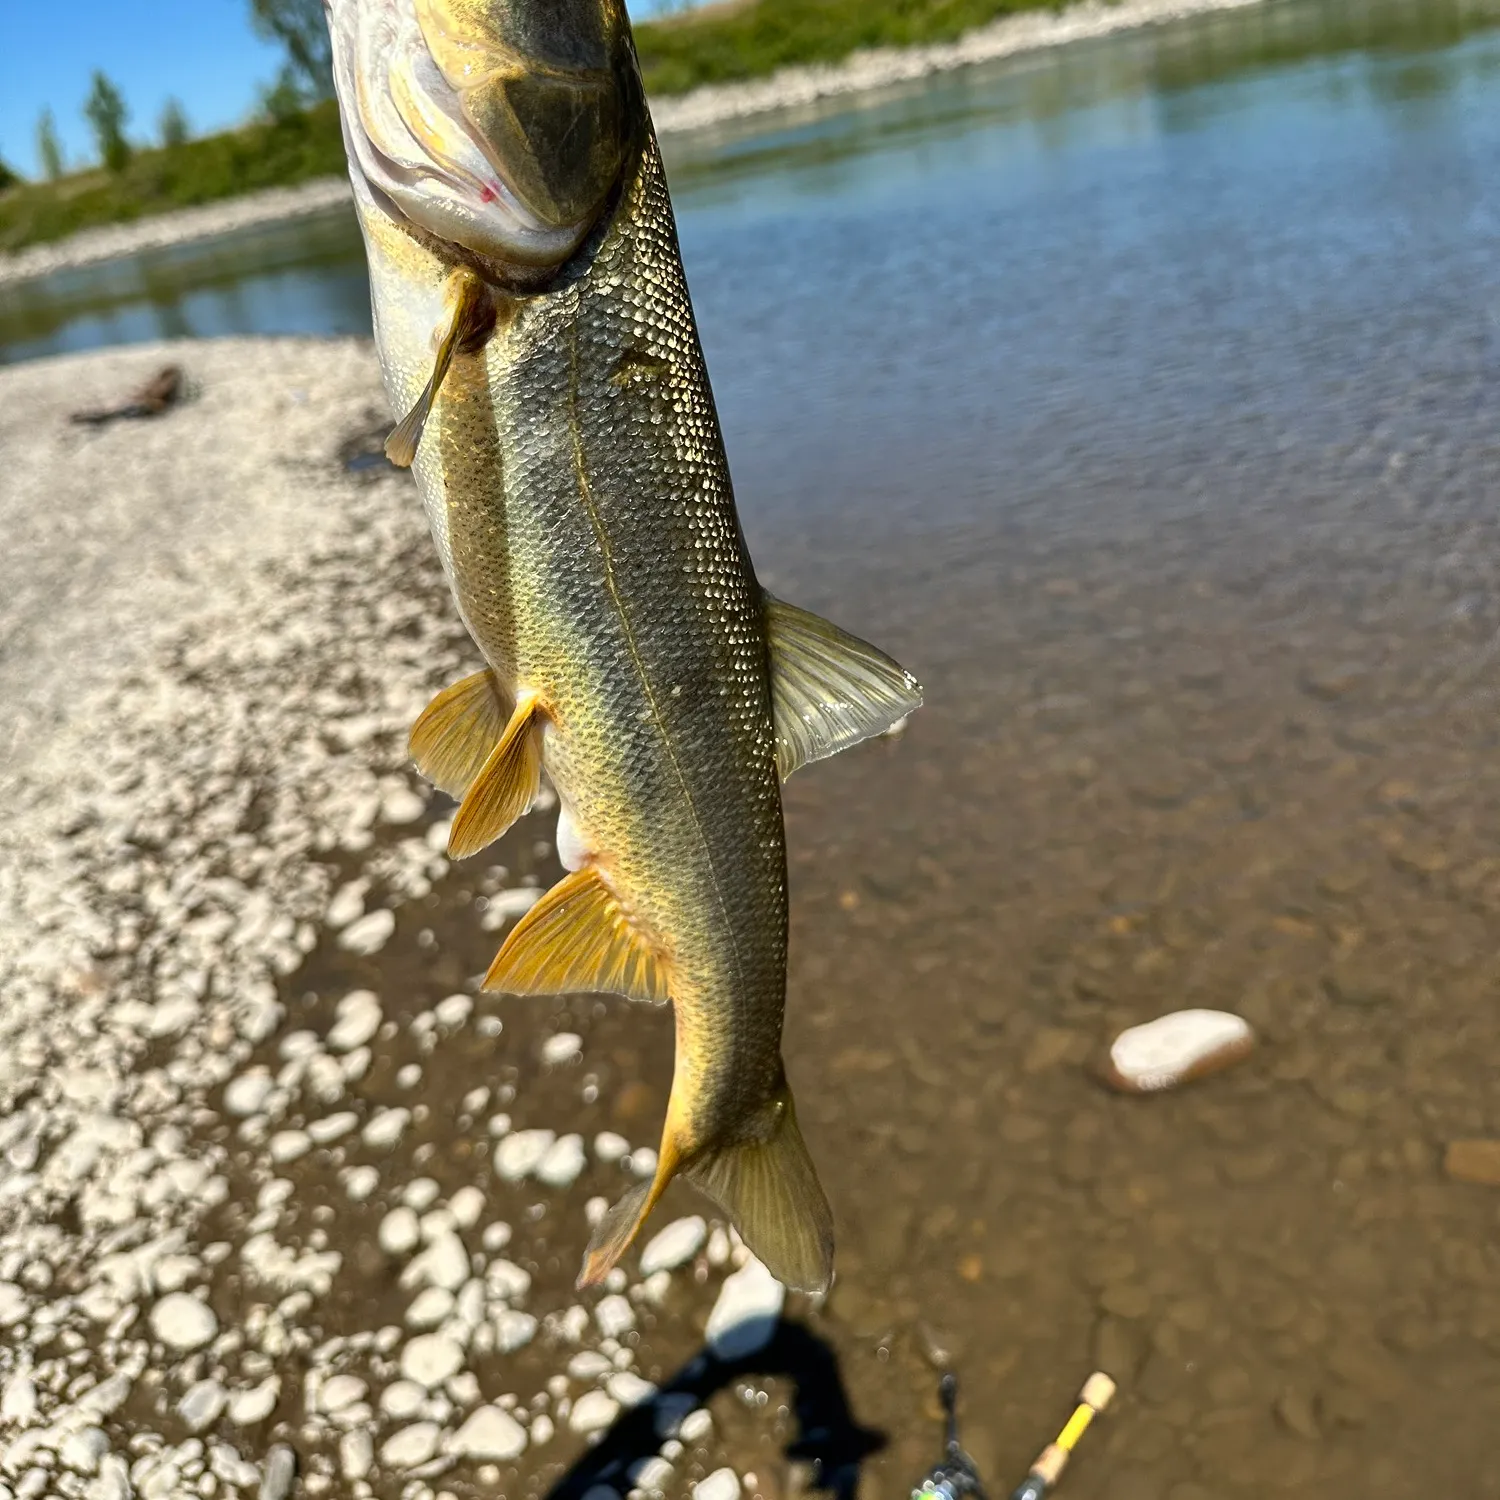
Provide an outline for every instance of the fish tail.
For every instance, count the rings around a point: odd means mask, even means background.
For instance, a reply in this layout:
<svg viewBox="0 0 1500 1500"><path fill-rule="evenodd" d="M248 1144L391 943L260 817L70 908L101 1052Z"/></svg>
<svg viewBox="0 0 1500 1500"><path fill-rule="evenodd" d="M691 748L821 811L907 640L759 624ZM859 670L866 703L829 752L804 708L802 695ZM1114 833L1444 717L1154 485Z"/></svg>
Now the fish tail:
<svg viewBox="0 0 1500 1500"><path fill-rule="evenodd" d="M790 1089L783 1081L759 1118L754 1137L697 1149L687 1158L677 1143L671 1114L654 1178L631 1189L602 1217L590 1241L578 1287L598 1285L628 1248L668 1184L680 1172L725 1212L748 1246L777 1280L792 1289L821 1295L832 1280L833 1230L831 1210L797 1122Z"/></svg>
<svg viewBox="0 0 1500 1500"><path fill-rule="evenodd" d="M827 1290L832 1280L833 1226L830 1208L799 1127L790 1090L784 1079L765 1112L757 1136L705 1149L684 1169L689 1181L724 1210L748 1246L777 1280L792 1289L819 1295Z"/></svg>

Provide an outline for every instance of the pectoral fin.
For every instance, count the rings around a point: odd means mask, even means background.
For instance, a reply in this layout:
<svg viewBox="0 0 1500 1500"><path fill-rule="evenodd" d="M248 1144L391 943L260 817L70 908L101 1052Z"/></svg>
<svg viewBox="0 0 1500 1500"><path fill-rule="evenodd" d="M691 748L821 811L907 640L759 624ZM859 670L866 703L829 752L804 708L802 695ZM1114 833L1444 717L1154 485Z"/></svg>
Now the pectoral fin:
<svg viewBox="0 0 1500 1500"><path fill-rule="evenodd" d="M449 279L446 296L450 314L437 348L432 374L417 401L387 438L384 446L389 462L399 467L410 467L414 460L426 421L455 353L472 349L486 337L495 324L495 308L485 284L470 270L458 269Z"/></svg>
<svg viewBox="0 0 1500 1500"><path fill-rule="evenodd" d="M882 652L814 614L765 595L765 605L771 664L771 680L778 766L783 781L804 764L827 757L889 728L922 704L921 688L913 676Z"/></svg>
<svg viewBox="0 0 1500 1500"><path fill-rule="evenodd" d="M448 848L452 858L464 858L477 852L501 836L530 807L539 790L541 769L540 704L535 694L522 693L503 733L469 786L451 826Z"/></svg>
<svg viewBox="0 0 1500 1500"><path fill-rule="evenodd" d="M462 797L479 775L492 751L503 737L513 708L494 673L487 669L467 677L441 691L416 720L409 737L409 753L422 774L437 787L452 796Z"/></svg>
<svg viewBox="0 0 1500 1500"><path fill-rule="evenodd" d="M668 999L668 971L663 958L635 927L596 869L588 867L564 878L536 903L511 931L485 977L482 989L523 994L559 994L577 992L615 992L630 998L660 1003Z"/></svg>

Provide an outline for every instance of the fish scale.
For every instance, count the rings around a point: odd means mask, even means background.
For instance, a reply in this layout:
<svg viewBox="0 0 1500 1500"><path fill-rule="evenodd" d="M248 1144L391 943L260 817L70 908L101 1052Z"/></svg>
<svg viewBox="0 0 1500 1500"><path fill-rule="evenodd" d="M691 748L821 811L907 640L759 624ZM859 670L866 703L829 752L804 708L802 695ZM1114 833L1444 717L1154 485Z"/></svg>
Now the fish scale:
<svg viewBox="0 0 1500 1500"><path fill-rule="evenodd" d="M779 782L797 767L887 728L921 702L915 680L881 652L761 590L738 522L725 452L681 262L666 180L641 91L623 10L611 0L549 0L551 48L529 92L514 91L535 0L422 0L423 35L441 30L438 58L492 54L505 65L455 74L453 99L417 97L444 86L438 67L399 77L399 95L424 119L504 120L505 139L483 142L502 192L461 166L474 156L474 134L434 157L431 203L410 173L416 142L361 136L402 131L401 108L350 108L351 78L384 88L403 57L363 57L350 39L396 35L360 11L393 0L330 0L337 81L370 268L377 340L392 406L406 415L388 449L411 460L458 608L487 666L439 695L413 728L413 757L436 781L462 794L449 848L461 856L496 838L530 804L544 766L562 805L558 852L574 867L508 934L485 985L525 993L607 990L674 1005L677 1059L655 1176L614 1204L593 1235L580 1284L600 1281L630 1243L668 1181L680 1172L719 1204L778 1278L817 1291L831 1279L832 1217L798 1127L781 1055L787 940L786 852ZM544 147L575 102L595 120L627 121L607 197L595 180L603 148L550 160ZM557 65L558 25L572 15L596 64L572 77ZM540 97L523 171L507 180L507 153ZM539 285L535 247L567 240L576 246ZM596 217L572 225L546 217L557 205L600 201ZM378 181L384 160L403 162L400 181ZM598 108L602 77L620 92L608 110Z"/></svg>

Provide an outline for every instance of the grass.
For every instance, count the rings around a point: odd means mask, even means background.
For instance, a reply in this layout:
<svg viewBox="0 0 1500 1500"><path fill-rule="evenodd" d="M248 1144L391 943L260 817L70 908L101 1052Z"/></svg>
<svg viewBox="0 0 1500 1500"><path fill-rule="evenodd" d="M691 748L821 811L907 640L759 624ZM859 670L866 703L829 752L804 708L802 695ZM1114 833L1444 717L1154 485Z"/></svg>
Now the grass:
<svg viewBox="0 0 1500 1500"><path fill-rule="evenodd" d="M784 66L835 61L863 48L908 46L952 40L1007 13L1058 8L1054 0L742 0L693 11L636 27L637 45L648 90L655 96L677 95L701 84L730 82L769 74Z"/></svg>
<svg viewBox="0 0 1500 1500"><path fill-rule="evenodd" d="M138 151L119 174L97 169L49 182L26 183L0 194L0 250L13 250L28 244L55 240L84 228L130 220L274 186L285 186L344 172L345 159L336 106L330 101L277 122L267 122L165 148Z"/></svg>
<svg viewBox="0 0 1500 1500"><path fill-rule="evenodd" d="M130 220L274 186L286 186L344 172L344 153L335 104L329 101L276 122L264 122L170 147L138 151L118 174L97 169L52 181L0 187L0 252L58 239L82 229ZM836 60L860 48L907 45L952 39L1005 13L1053 7L1053 0L732 0L636 27L636 39L649 92L658 97L687 91L697 85L762 76L790 64Z"/></svg>

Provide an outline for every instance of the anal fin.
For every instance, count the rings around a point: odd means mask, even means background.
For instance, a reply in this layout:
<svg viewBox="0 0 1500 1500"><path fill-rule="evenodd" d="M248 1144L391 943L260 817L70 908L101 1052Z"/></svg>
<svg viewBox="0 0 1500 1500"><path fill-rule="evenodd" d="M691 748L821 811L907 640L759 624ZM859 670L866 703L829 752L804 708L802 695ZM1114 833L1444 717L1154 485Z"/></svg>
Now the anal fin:
<svg viewBox="0 0 1500 1500"><path fill-rule="evenodd" d="M501 836L530 807L539 790L541 770L540 701L533 693L522 693L506 727L469 786L451 826L448 848L452 858L464 858L477 852Z"/></svg>
<svg viewBox="0 0 1500 1500"><path fill-rule="evenodd" d="M580 992L615 992L630 998L660 1003L668 1000L668 968L662 956L636 929L597 869L591 866L570 874L548 891L521 919L507 937L485 977L483 990L544 995Z"/></svg>
<svg viewBox="0 0 1500 1500"><path fill-rule="evenodd" d="M821 759L888 729L922 704L922 690L913 676L883 652L818 616L765 594L765 614L770 650L771 681L778 767L783 781L805 763Z"/></svg>
<svg viewBox="0 0 1500 1500"><path fill-rule="evenodd" d="M488 669L471 675L439 692L416 720L409 737L409 752L420 772L440 790L461 798L479 775L492 751L502 738L513 708L494 673Z"/></svg>
<svg viewBox="0 0 1500 1500"><path fill-rule="evenodd" d="M446 290L449 317L436 351L432 373L416 402L387 438L384 446L386 455L392 464L404 468L412 466L432 406L456 352L467 352L483 341L494 326L496 314L494 304L483 281L467 268L459 268L450 276Z"/></svg>

